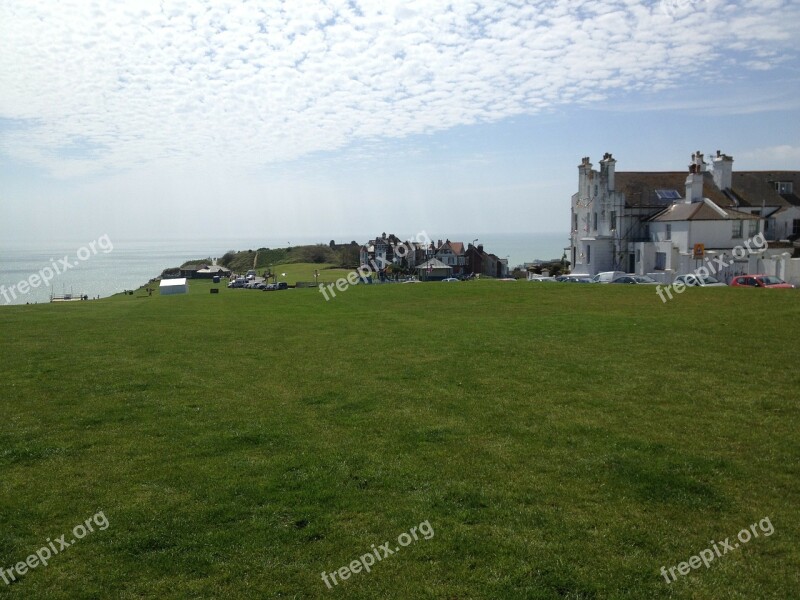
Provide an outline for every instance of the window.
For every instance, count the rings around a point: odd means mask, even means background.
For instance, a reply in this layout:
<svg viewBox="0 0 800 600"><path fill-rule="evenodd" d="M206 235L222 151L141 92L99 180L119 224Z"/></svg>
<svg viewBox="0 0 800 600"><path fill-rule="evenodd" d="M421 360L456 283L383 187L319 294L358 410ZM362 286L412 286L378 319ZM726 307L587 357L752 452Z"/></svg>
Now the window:
<svg viewBox="0 0 800 600"><path fill-rule="evenodd" d="M586 249L586 264L591 264L591 246L587 246Z"/></svg>
<svg viewBox="0 0 800 600"><path fill-rule="evenodd" d="M666 252L656 252L655 259L655 270L661 271L665 270L666 266Z"/></svg>
<svg viewBox="0 0 800 600"><path fill-rule="evenodd" d="M611 211L610 216L610 226L611 230L616 230L617 226L616 221L617 215L616 211Z"/></svg>
<svg viewBox="0 0 800 600"><path fill-rule="evenodd" d="M598 216L596 212L594 212L593 215L593 230L595 230L596 232L598 225Z"/></svg>
<svg viewBox="0 0 800 600"><path fill-rule="evenodd" d="M573 231L577 231L578 227L578 216L577 214L573 212L573 225L572 227Z"/></svg>
<svg viewBox="0 0 800 600"><path fill-rule="evenodd" d="M748 233L748 237L752 237L756 235L758 233L759 225L759 221L757 220L751 220L749 223Z"/></svg>
<svg viewBox="0 0 800 600"><path fill-rule="evenodd" d="M793 182L775 182L775 188L778 193L784 195L788 195L793 193Z"/></svg>
<svg viewBox="0 0 800 600"><path fill-rule="evenodd" d="M656 195L659 200L677 200L681 198L680 194L677 190L673 189L656 189L655 191Z"/></svg>
<svg viewBox="0 0 800 600"><path fill-rule="evenodd" d="M793 221L792 234L794 236L800 235L800 219L794 219Z"/></svg>
<svg viewBox="0 0 800 600"><path fill-rule="evenodd" d="M641 262L641 251L642 250L638 249L636 251L636 259L635 259L637 263Z"/></svg>
<svg viewBox="0 0 800 600"><path fill-rule="evenodd" d="M742 238L743 234L743 223L740 219L732 222L732 238L736 239L738 238Z"/></svg>
<svg viewBox="0 0 800 600"><path fill-rule="evenodd" d="M671 224L666 224L666 229L665 240L669 241L672 239L671 236L672 231L671 226Z"/></svg>

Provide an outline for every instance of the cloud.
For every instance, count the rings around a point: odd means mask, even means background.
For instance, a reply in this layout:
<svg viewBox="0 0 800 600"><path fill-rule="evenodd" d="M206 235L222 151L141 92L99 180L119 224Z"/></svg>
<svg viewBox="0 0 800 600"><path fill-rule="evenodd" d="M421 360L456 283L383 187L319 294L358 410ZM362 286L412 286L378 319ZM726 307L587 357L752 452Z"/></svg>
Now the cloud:
<svg viewBox="0 0 800 600"><path fill-rule="evenodd" d="M540 112L557 106L608 103L614 94L669 89L715 69L762 71L791 55L800 7L789 1L670 0L669 6L622 0L512 3L502 0L465 3L442 0L353 2L349 0L236 2L151 1L131 3L6 1L0 7L0 117L16 124L13 128L0 128L0 154L47 168L54 176L67 177L117 171L154 164L256 168L361 142L406 136Z"/></svg>

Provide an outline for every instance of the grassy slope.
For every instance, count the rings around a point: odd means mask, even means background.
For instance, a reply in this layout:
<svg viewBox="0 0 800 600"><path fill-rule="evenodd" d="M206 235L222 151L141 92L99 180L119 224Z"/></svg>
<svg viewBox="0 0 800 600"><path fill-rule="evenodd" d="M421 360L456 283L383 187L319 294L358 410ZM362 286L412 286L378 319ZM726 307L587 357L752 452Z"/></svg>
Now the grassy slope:
<svg viewBox="0 0 800 600"><path fill-rule="evenodd" d="M308 282L314 282L314 270L319 270L318 283L333 283L340 277L346 277L354 269L346 269L336 268L329 264L297 263L285 263L272 266L273 270L278 276L278 281L286 281L293 286L297 281ZM263 272L262 269L257 270L260 276ZM286 272L285 276L281 275Z"/></svg>
<svg viewBox="0 0 800 600"><path fill-rule="evenodd" d="M0 597L91 598L95 597L602 598L789 598L800 588L800 482L797 393L800 380L791 352L800 331L798 291L721 289L691 290L664 306L649 287L551 285L488 282L353 287L327 304L315 289L268 293L224 289L214 297L197 281L188 296L142 298L137 295L69 305L9 306L0 312L0 370L4 384L0 425L0 567L10 566L96 512L103 509L111 527L90 535L10 587L0 582ZM767 515L776 529L669 586L658 573ZM426 519L436 531L433 540L417 542L329 591L319 573L334 570Z"/></svg>

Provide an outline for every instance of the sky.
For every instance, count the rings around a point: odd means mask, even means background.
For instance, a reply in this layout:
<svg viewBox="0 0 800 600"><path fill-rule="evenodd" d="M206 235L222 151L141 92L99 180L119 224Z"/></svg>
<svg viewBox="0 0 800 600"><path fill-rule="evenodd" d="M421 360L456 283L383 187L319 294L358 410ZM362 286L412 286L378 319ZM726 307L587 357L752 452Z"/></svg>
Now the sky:
<svg viewBox="0 0 800 600"><path fill-rule="evenodd" d="M568 231L570 198L577 188L577 164L588 155L596 166L605 151L617 158L617 170L686 170L694 150L732 154L735 170L800 169L799 0L665 0L393 1L323 0L100 2L0 0L0 240L130 239L285 238L318 236L324 240L357 232L481 231L491 233Z"/></svg>

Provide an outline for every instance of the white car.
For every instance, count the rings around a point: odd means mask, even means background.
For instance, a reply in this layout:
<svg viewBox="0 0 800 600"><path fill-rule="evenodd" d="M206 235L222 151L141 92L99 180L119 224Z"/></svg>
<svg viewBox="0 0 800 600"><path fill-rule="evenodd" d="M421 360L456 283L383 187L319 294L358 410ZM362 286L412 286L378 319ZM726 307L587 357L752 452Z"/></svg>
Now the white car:
<svg viewBox="0 0 800 600"><path fill-rule="evenodd" d="M616 271L611 271L609 272L601 272L595 275L592 279L592 283L611 283L615 279L622 276L626 275L626 272Z"/></svg>
<svg viewBox="0 0 800 600"><path fill-rule="evenodd" d="M718 287L720 286L727 287L725 283L718 280L711 276L702 276L694 274L686 274L677 276L674 283L680 282L688 286Z"/></svg>
<svg viewBox="0 0 800 600"><path fill-rule="evenodd" d="M442 279L442 282L457 282L460 280L454 277L450 277L448 278Z"/></svg>

